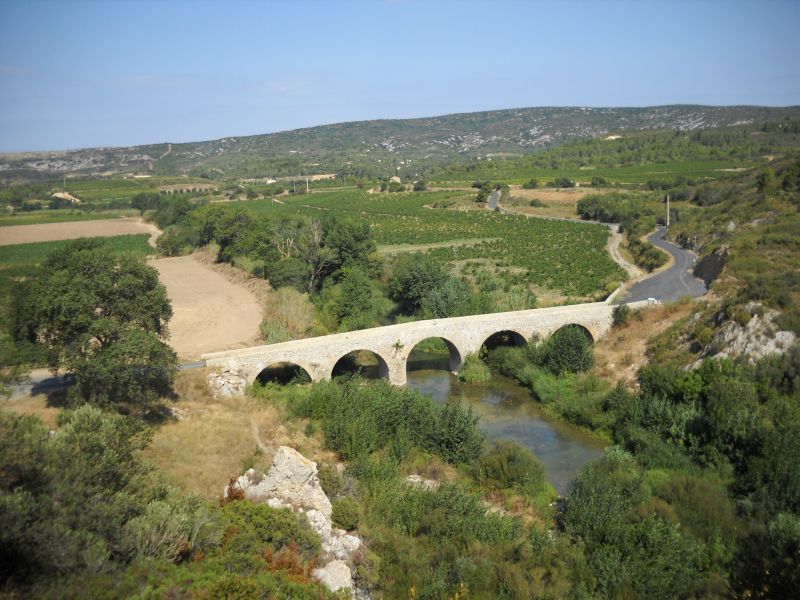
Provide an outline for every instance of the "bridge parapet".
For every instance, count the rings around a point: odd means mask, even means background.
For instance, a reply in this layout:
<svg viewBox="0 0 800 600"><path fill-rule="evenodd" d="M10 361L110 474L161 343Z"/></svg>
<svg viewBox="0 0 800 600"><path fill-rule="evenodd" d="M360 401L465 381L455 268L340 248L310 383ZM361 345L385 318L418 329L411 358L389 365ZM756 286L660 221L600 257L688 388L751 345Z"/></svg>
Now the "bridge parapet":
<svg viewBox="0 0 800 600"><path fill-rule="evenodd" d="M391 383L403 386L406 382L406 365L412 349L423 340L430 338L443 338L451 351L451 370L456 371L467 354L476 353L491 335L501 332L515 332L527 340L535 335L546 337L563 326L573 324L582 325L596 340L605 334L611 325L613 305L600 302L595 303L420 321L227 351L203 354L207 366L237 373L251 384L265 368L278 363L292 363L304 368L314 382L329 379L338 360L353 351L366 350L373 352L384 361L386 374Z"/></svg>

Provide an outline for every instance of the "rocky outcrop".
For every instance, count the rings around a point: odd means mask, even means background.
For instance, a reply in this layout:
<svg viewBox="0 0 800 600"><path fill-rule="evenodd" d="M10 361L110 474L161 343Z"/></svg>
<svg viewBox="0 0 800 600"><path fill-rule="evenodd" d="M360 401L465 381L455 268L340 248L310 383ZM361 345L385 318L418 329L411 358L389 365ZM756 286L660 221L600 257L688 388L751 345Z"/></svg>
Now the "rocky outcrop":
<svg viewBox="0 0 800 600"><path fill-rule="evenodd" d="M269 471L266 475L251 469L237 479L235 485L243 491L246 499L258 503L265 503L274 508L287 508L304 515L309 525L320 538L322 551L321 562L323 566L314 571L314 576L334 592L340 589L353 589L353 580L348 564L354 554L363 544L359 537L333 527L331 519L332 507L319 482L316 464L292 448L281 446L276 453ZM228 498L230 490L228 485L223 495Z"/></svg>
<svg viewBox="0 0 800 600"><path fill-rule="evenodd" d="M215 398L224 397L235 397L244 396L248 382L243 376L239 370L234 368L227 368L222 370L209 372L207 376L207 381L212 394Z"/></svg>
<svg viewBox="0 0 800 600"><path fill-rule="evenodd" d="M716 358L729 358L733 359L744 356L751 361L756 361L769 355L783 353L797 340L797 336L791 331L780 331L775 323L779 313L773 310L762 311L761 305L752 303L745 308L746 314L751 315L748 321L743 325L734 320L729 320L719 327L712 341L709 345L709 350L706 355Z"/></svg>
<svg viewBox="0 0 800 600"><path fill-rule="evenodd" d="M324 567L315 569L312 574L315 578L328 587L331 591L335 592L342 589L353 589L353 582L350 569L344 561L340 560L334 560L325 565Z"/></svg>
<svg viewBox="0 0 800 600"><path fill-rule="evenodd" d="M712 253L707 255L697 262L693 270L693 275L703 280L707 288L712 284L723 271L729 251L728 246L723 246Z"/></svg>

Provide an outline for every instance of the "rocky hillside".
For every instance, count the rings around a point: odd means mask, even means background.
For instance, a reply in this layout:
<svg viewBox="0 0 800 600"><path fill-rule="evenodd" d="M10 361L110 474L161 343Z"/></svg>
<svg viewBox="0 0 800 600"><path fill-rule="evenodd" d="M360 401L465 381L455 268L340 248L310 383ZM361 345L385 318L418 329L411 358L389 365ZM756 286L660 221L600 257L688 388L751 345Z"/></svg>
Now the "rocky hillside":
<svg viewBox="0 0 800 600"><path fill-rule="evenodd" d="M424 161L428 164L473 156L526 154L574 140L608 136L618 132L652 129L693 130L780 120L789 117L800 117L800 107L773 108L749 106L721 107L675 105L643 108L562 108L544 107L489 111L427 118L363 121L328 125L270 134L177 144L166 143L125 148L99 148L59 152L20 153L0 155L0 173L6 180L43 178L64 174L132 173L137 172L169 175L185 173L212 177L237 176L258 177L348 171L355 174L386 174L394 167L412 161Z"/></svg>

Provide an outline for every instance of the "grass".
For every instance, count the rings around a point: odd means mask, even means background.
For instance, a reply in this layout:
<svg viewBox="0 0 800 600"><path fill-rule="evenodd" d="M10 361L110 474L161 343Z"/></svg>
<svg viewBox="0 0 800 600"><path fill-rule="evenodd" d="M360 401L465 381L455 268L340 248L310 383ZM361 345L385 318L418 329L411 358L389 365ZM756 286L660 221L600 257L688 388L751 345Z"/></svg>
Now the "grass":
<svg viewBox="0 0 800 600"><path fill-rule="evenodd" d="M251 397L214 399L207 388L205 370L192 370L179 373L176 380L177 401L171 404L176 413L182 415L180 420L171 420L155 429L153 441L143 452L144 458L164 472L170 481L188 491L194 492L211 501L216 501L231 477L241 475L249 466L264 471L268 471L274 453L281 444L291 446L312 460L334 462L336 457L321 448L320 436L306 435L306 424L304 420L287 420L282 410L268 401Z"/></svg>
<svg viewBox="0 0 800 600"><path fill-rule="evenodd" d="M42 263L49 255L70 244L74 240L61 240L57 241L40 242L7 246L0 246L0 272L6 269L26 265L36 265ZM153 249L148 245L149 234L133 234L103 238L112 249L117 252L130 253L143 256L153 253Z"/></svg>
<svg viewBox="0 0 800 600"><path fill-rule="evenodd" d="M42 224L92 220L99 220L110 219L125 216L139 216L139 211L128 209L88 212L72 209L59 209L57 210L45 210L19 213L12 215L0 217L0 227L9 226Z"/></svg>
<svg viewBox="0 0 800 600"><path fill-rule="evenodd" d="M659 305L639 310L631 313L625 324L613 328L595 344L595 374L611 382L621 379L635 380L638 369L647 362L646 351L650 339L661 334L674 324L684 318L692 312L694 305L690 302L680 302Z"/></svg>

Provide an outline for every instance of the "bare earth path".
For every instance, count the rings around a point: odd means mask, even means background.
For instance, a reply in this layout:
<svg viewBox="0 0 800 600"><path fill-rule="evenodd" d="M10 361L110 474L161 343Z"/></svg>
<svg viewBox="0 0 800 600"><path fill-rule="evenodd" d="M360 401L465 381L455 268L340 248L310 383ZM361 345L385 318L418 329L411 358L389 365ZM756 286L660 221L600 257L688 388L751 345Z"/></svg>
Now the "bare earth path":
<svg viewBox="0 0 800 600"><path fill-rule="evenodd" d="M147 233L151 236L149 242L154 247L154 240L160 233L157 227L138 218L123 217L119 218L98 220L10 226L0 228L0 246L60 240L65 240L83 237L108 237L122 235Z"/></svg>
<svg viewBox="0 0 800 600"><path fill-rule="evenodd" d="M262 309L255 295L245 287L234 284L223 275L214 271L191 256L150 260L149 264L159 271L160 279L165 286L173 308L173 317L169 324L170 334L169 342L181 360L197 360L202 353L225 349L233 349L253 345L257 338L262 317Z"/></svg>

